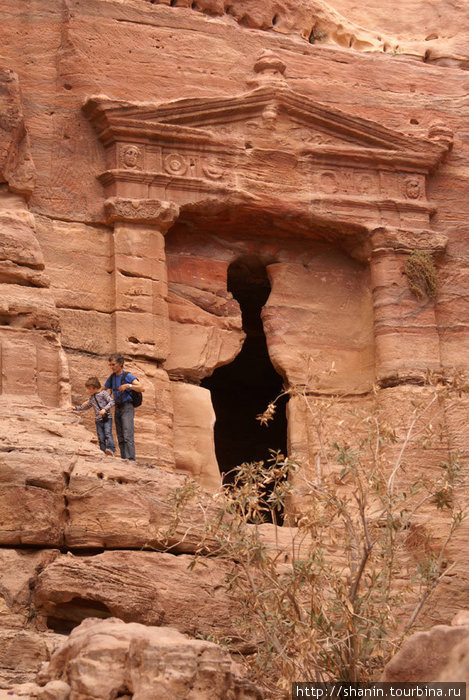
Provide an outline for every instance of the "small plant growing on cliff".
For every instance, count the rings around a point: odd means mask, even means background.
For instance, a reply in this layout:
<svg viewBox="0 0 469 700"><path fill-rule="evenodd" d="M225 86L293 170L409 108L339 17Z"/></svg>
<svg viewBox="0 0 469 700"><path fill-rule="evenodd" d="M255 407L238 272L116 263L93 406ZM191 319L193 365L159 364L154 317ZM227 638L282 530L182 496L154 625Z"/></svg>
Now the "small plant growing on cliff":
<svg viewBox="0 0 469 700"><path fill-rule="evenodd" d="M316 27L312 27L314 28L311 31L308 39L309 43L314 44L318 42L325 41L327 38L327 33L321 30Z"/></svg>
<svg viewBox="0 0 469 700"><path fill-rule="evenodd" d="M414 250L408 257L405 264L405 273L408 279L409 286L413 294L420 299L426 296L431 299L436 298L437 288L437 271L432 257L429 252L420 250Z"/></svg>

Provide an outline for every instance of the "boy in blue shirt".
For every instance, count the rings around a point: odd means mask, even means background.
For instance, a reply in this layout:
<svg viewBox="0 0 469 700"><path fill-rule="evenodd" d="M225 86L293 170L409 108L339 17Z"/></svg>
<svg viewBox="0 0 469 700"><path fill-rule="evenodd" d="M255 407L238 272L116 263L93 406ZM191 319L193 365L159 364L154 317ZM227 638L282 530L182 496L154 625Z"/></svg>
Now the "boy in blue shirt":
<svg viewBox="0 0 469 700"><path fill-rule="evenodd" d="M115 423L121 458L135 461L134 424L134 407L131 392L132 390L140 393L144 391L139 381L134 375L129 372L124 371L123 367L124 363L124 357L120 354L116 353L111 355L108 359L110 368L112 373L105 382L105 387L112 390L115 404Z"/></svg>
<svg viewBox="0 0 469 700"><path fill-rule="evenodd" d="M81 405L74 408L75 411L87 410L93 406L95 413L96 428L100 449L108 455L114 455L115 449L115 445L112 434L112 418L110 414L110 408L114 405L114 401L111 397L108 392L101 388L100 380L96 377L91 377L86 381L85 385L91 397Z"/></svg>

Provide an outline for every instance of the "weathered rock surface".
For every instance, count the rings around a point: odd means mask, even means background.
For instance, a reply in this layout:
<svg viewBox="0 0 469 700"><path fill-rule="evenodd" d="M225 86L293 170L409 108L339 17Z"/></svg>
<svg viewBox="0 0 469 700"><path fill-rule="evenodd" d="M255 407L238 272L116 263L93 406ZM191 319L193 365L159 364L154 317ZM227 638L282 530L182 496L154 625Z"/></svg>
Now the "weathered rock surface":
<svg viewBox="0 0 469 700"><path fill-rule="evenodd" d="M112 618L104 621L88 619L72 632L67 642L53 656L47 668L41 675L41 682L49 689L51 681L66 681L70 687L70 700L83 700L94 698L105 700L118 696L144 699L168 697L177 700L189 697L198 700L209 698L243 698L247 700L260 700L263 696L259 689L233 672L230 656L216 645L206 641L189 639L174 629L166 627L160 628L148 627L135 623L126 624L116 619ZM41 695L37 688L38 697L61 697L57 695Z"/></svg>
<svg viewBox="0 0 469 700"><path fill-rule="evenodd" d="M174 411L174 445L176 470L186 472L206 489L210 491L218 491L221 487L221 477L216 457L213 430L216 419L211 400L210 393L207 389L180 382L172 382L172 391Z"/></svg>
<svg viewBox="0 0 469 700"><path fill-rule="evenodd" d="M436 2L425 3L417 0L410 5L402 0L394 5L394 12L390 12L386 5L368 2L355 5L348 0L303 0L297 3L286 0L269 0L261 4L256 0L198 0L177 0L171 6L185 8L191 8L211 16L232 18L242 26L263 30L269 30L283 34L296 34L311 43L330 44L360 52L387 52L393 55L400 54L446 66L453 65L467 69L468 56L462 38L457 35L468 30L466 22L463 29L457 18L464 14L463 3L446 3L444 28ZM418 26L413 20L414 12L422 19ZM154 4L169 5L168 0L155 0Z"/></svg>
<svg viewBox="0 0 469 700"><path fill-rule="evenodd" d="M0 109L2 116L0 127L0 183L6 182L12 192L30 195L35 185L35 168L31 157L29 137L26 127L18 75L13 71L1 67L0 72Z"/></svg>
<svg viewBox="0 0 469 700"><path fill-rule="evenodd" d="M5 400L0 410L0 465L0 488L2 495L2 508L0 512L0 544L7 545L63 546L87 548L96 547L139 548L149 546L161 549L172 545L179 551L194 552L200 539L202 524L197 516L201 504L214 513L214 506L208 496L201 492L199 506L195 500L187 506L181 521L177 520L174 504L175 493L185 488L187 477L151 465L135 464L105 456L96 446L96 436L85 430L76 416L69 411L54 411L37 405L26 408L21 404Z"/></svg>
<svg viewBox="0 0 469 700"><path fill-rule="evenodd" d="M1 68L0 73L0 303L0 392L4 395L33 397L49 406L63 405L69 397L69 381L68 370L59 336L60 325L54 299L49 288L49 281L44 271L44 260L36 235L34 218L28 210L25 199L34 189L36 171L31 156L18 77L13 71Z"/></svg>
<svg viewBox="0 0 469 700"><path fill-rule="evenodd" d="M467 670L467 663L463 661L467 653L469 638L469 626L465 625L460 626L438 625L425 632L419 632L408 638L399 651L386 666L380 680L386 682L403 682L446 681L467 680L467 675L463 678L456 678L451 674L456 671L456 664L463 675ZM459 662L463 663L459 668Z"/></svg>
<svg viewBox="0 0 469 700"><path fill-rule="evenodd" d="M87 617L117 617L125 622L138 622L146 625L171 626L194 637L199 635L220 637L229 637L232 630L233 617L238 613L235 602L230 596L226 579L231 567L228 563L208 558L195 566L193 557L151 552L114 551L91 556L60 555L40 573L34 587L33 604L38 616L44 619L49 628L70 629Z"/></svg>
<svg viewBox="0 0 469 700"><path fill-rule="evenodd" d="M19 629L6 630L2 628L0 632L0 684L7 685L14 683L23 683L33 681L44 663L50 660L52 652L63 642L64 636L50 632L40 633L30 629Z"/></svg>
<svg viewBox="0 0 469 700"><path fill-rule="evenodd" d="M0 545L30 545L45 547L140 549L146 547L183 553L195 553L203 539L207 548L215 545L213 536L204 537L206 523L217 516L218 506L208 493L185 475L140 462L134 463L106 456L96 446L97 438L85 429L73 413L17 404L5 400L0 406L0 491L2 495L2 508L0 512ZM283 528L278 531L278 542L288 560L295 529ZM264 525L259 529L263 540L277 547L273 526Z"/></svg>
<svg viewBox="0 0 469 700"><path fill-rule="evenodd" d="M442 682L461 683L469 683L469 640L466 638L452 648L450 652L445 666L436 680Z"/></svg>

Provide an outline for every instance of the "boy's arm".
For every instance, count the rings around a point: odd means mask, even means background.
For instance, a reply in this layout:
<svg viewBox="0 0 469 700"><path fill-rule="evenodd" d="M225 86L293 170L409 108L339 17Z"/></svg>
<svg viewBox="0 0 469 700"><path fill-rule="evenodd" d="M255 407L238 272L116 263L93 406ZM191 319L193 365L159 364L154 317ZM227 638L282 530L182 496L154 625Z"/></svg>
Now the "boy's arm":
<svg viewBox="0 0 469 700"><path fill-rule="evenodd" d="M73 408L72 410L80 411L81 410L88 410L91 406L91 397L89 400L80 405Z"/></svg>

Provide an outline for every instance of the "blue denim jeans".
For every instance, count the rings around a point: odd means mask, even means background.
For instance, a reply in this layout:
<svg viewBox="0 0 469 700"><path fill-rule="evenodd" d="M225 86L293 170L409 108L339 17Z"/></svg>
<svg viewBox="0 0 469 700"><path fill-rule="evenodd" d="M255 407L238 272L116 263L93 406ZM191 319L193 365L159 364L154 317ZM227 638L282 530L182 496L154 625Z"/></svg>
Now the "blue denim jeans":
<svg viewBox="0 0 469 700"><path fill-rule="evenodd" d="M99 444L101 450L104 451L107 449L114 453L116 449L112 433L112 419L110 415L107 421L103 423L102 421L96 421L96 427Z"/></svg>
<svg viewBox="0 0 469 700"><path fill-rule="evenodd" d="M123 459L135 460L134 427L134 406L130 400L120 404L116 404L115 411L115 418L116 430L121 457Z"/></svg>

